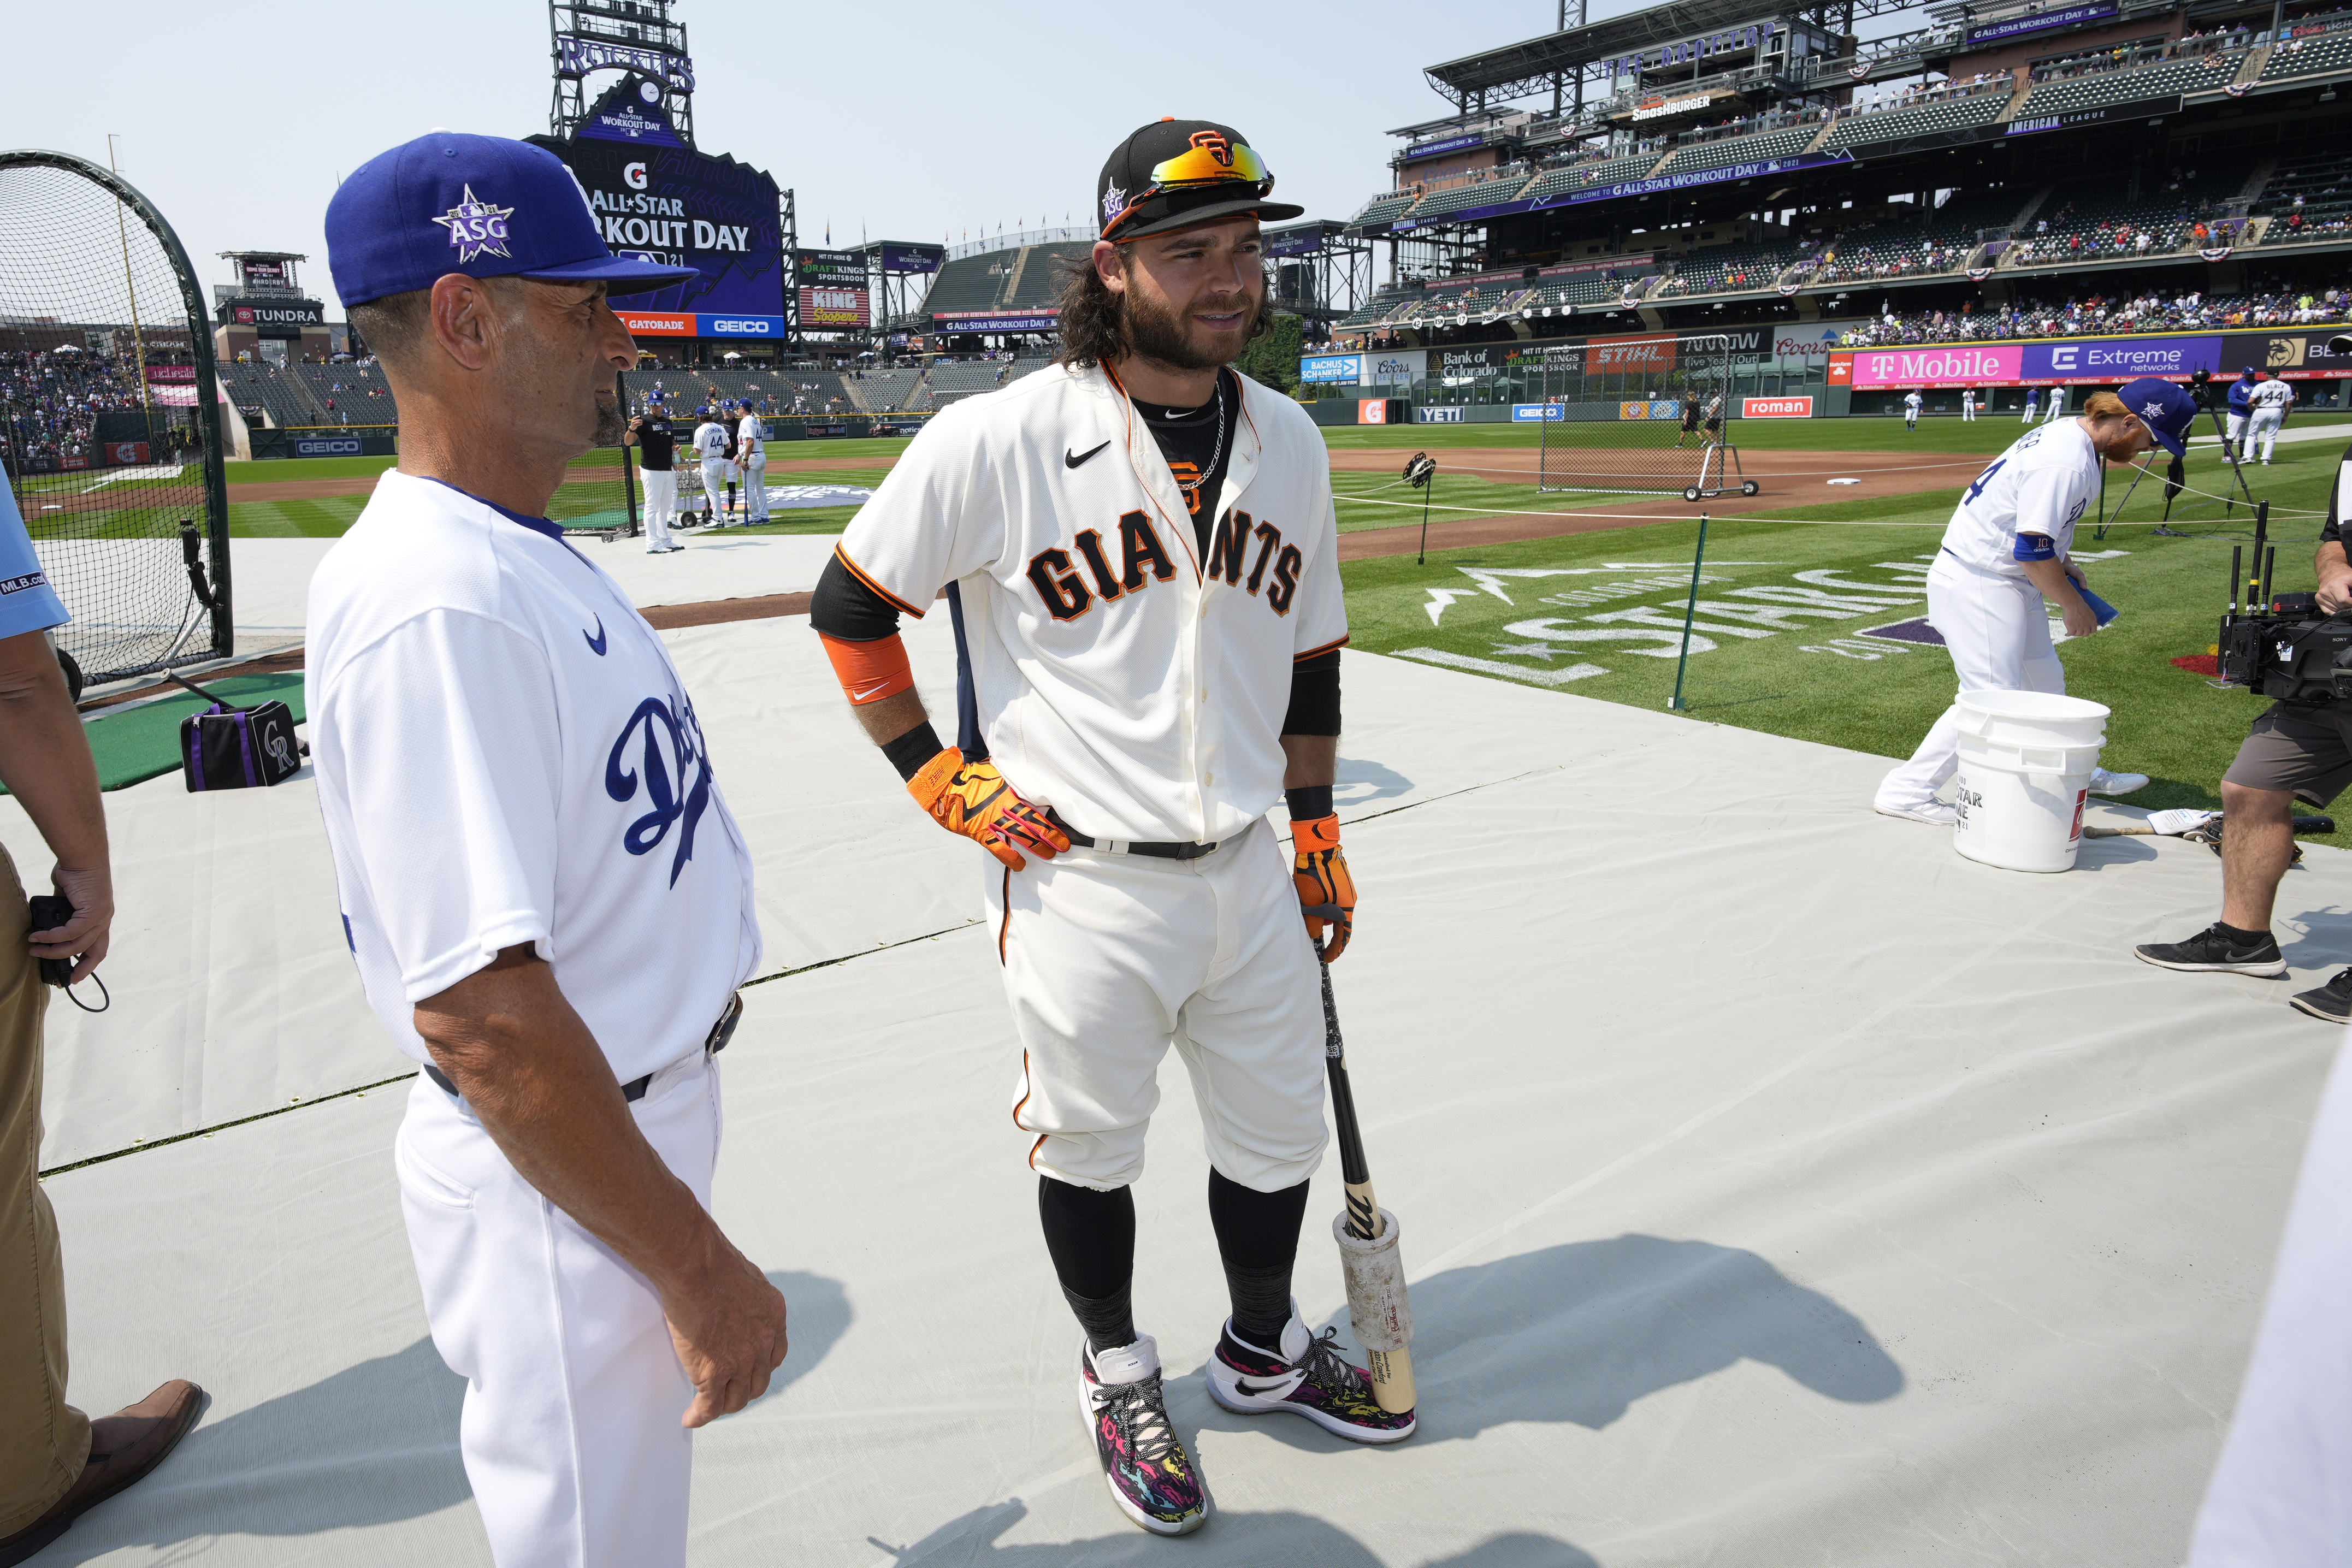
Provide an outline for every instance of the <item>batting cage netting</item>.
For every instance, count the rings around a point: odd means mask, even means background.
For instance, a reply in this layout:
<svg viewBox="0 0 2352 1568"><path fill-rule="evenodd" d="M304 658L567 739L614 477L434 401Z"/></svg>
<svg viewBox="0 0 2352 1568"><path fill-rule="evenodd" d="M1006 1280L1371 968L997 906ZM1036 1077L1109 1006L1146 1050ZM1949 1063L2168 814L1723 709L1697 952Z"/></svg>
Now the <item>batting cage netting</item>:
<svg viewBox="0 0 2352 1568"><path fill-rule="evenodd" d="M198 283L173 228L141 193L108 170L62 152L0 151L0 460L47 576L74 619L54 633L58 645L92 684L233 652L226 496L212 345Z"/></svg>
<svg viewBox="0 0 2352 1568"><path fill-rule="evenodd" d="M1729 336L1661 336L1654 339L1615 340L1548 361L1534 373L1542 411L1538 487L1544 490L1618 493L1679 493L1693 501L1734 490L1752 497L1759 487L1739 473L1738 448L1730 434L1733 343Z"/></svg>

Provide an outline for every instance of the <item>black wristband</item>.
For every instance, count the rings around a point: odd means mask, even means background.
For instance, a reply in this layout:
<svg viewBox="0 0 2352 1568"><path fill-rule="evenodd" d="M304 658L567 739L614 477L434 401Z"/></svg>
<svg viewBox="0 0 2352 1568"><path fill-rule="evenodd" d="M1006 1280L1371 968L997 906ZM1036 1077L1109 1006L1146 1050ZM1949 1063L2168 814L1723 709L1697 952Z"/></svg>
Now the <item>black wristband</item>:
<svg viewBox="0 0 2352 1568"><path fill-rule="evenodd" d="M911 780L943 747L932 726L927 720L882 747L883 753L899 773L903 780Z"/></svg>
<svg viewBox="0 0 2352 1568"><path fill-rule="evenodd" d="M1286 789L1286 795L1290 818L1294 821L1310 821L1332 815L1334 811L1333 798L1334 786L1327 784Z"/></svg>

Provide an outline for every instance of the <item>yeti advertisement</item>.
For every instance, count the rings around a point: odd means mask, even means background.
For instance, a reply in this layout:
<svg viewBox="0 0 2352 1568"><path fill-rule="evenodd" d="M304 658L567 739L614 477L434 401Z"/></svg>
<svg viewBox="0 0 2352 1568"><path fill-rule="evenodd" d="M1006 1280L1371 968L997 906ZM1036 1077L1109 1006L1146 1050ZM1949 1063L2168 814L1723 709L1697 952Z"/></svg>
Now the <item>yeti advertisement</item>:
<svg viewBox="0 0 2352 1568"><path fill-rule="evenodd" d="M698 277L661 290L613 299L616 311L676 312L774 322L773 335L780 337L786 297L777 187L772 176L728 157L704 155L680 143L659 101L647 101L632 77L599 99L570 141L532 138L562 157L578 179L614 252L696 269Z"/></svg>

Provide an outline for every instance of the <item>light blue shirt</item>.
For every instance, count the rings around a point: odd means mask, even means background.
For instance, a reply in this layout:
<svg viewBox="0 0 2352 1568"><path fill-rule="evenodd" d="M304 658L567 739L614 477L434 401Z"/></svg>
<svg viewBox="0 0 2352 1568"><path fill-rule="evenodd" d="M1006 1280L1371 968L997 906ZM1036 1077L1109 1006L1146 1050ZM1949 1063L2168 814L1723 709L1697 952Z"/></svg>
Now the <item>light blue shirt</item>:
<svg viewBox="0 0 2352 1568"><path fill-rule="evenodd" d="M0 475L0 638L47 629L68 622L71 618L47 580L18 509L11 486Z"/></svg>

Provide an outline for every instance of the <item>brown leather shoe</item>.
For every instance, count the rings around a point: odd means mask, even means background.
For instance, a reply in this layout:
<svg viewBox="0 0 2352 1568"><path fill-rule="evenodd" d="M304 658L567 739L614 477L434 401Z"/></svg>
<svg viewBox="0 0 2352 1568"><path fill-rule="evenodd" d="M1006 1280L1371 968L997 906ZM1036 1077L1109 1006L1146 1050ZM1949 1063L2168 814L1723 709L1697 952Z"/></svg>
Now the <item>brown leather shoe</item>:
<svg viewBox="0 0 2352 1568"><path fill-rule="evenodd" d="M142 1479L168 1455L193 1425L202 1404L203 1391L191 1382L175 1379L163 1385L142 1400L110 1416L92 1420L89 1458L77 1481L47 1511L25 1529L0 1540L0 1568L21 1563L62 1534L81 1514Z"/></svg>

